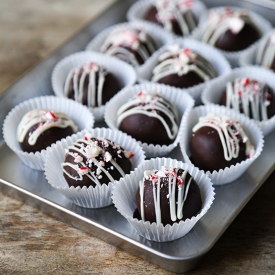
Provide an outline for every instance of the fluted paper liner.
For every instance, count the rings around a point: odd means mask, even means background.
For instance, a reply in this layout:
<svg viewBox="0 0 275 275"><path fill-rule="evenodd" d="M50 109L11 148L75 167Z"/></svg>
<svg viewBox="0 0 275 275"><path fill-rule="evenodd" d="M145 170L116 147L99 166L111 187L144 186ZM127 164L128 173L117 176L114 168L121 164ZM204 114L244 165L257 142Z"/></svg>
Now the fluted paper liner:
<svg viewBox="0 0 275 275"><path fill-rule="evenodd" d="M128 21L133 22L139 21L144 22L151 22L146 20L145 21L144 17L147 11L155 4L155 0L140 0L142 1L138 1L131 6L127 13L127 17ZM206 12L206 8L204 4L200 1L196 0L191 8L191 10L197 20L199 26L199 23L202 17L202 14ZM174 33L171 33L174 38L175 38L183 37ZM195 32L196 28L195 28L188 37L192 37L192 34ZM164 31L170 34L165 28L161 27ZM157 26L159 26L159 25L155 23L151 23Z"/></svg>
<svg viewBox="0 0 275 275"><path fill-rule="evenodd" d="M197 41L185 38L186 39L178 39L173 42L168 44L178 44L182 47L189 48L202 56L212 64L217 74L217 77L229 73L231 69L230 65L223 55L216 49L204 43ZM141 83L150 81L152 78L152 72L155 67L158 63L158 59L160 55L166 51L168 45L165 45L151 56L146 63L141 67L137 69L138 78ZM202 91L206 86L206 85L210 83L214 80L212 79L208 81L185 89L184 90L194 98L197 104L200 103L200 98Z"/></svg>
<svg viewBox="0 0 275 275"><path fill-rule="evenodd" d="M157 49L161 48L164 45L172 41L173 41L173 36L165 31L160 27L152 23L148 22L144 22L138 21L140 22L126 22L114 25L106 29L105 29L96 36L90 41L86 47L87 52L88 51L101 52L101 48L105 41L108 35L113 31L117 29L125 27L129 27L145 31L145 32L151 36L156 45ZM144 64L140 65L143 66Z"/></svg>
<svg viewBox="0 0 275 275"><path fill-rule="evenodd" d="M121 86L121 89L127 86L133 85L136 81L137 78L135 70L128 64L116 58L108 56L95 52L79 52L73 54L66 57L56 64L53 71L51 80L53 90L56 96L61 97L65 97L64 92L64 84L67 77L71 69L85 64L89 62L94 62L105 67L107 71L111 72L118 80ZM88 107L94 116L96 121L103 120L103 116L106 104L101 106L92 108L93 107Z"/></svg>
<svg viewBox="0 0 275 275"><path fill-rule="evenodd" d="M65 160L65 149L78 140L83 138L86 132L90 133L96 137L100 138L102 137L113 141L124 148L125 150L134 152L135 156L131 159L132 167L132 171L140 165L142 164L145 158L144 152L138 143L132 138L124 133L106 128L97 128L84 131L62 140L51 147L47 155L45 165L45 175L50 185L60 192L71 201L75 204L87 208L98 208L107 206L112 204L111 196L111 192L115 183L104 184L101 186L91 187L69 187L63 175L63 171L61 165Z"/></svg>
<svg viewBox="0 0 275 275"><path fill-rule="evenodd" d="M47 151L49 147L45 150L39 151L41 152L30 153L22 151L16 137L17 137L17 128L23 116L28 112L35 109L48 109L65 113L71 118L78 127L78 131L80 131L93 127L94 123L94 118L91 112L84 106L70 99L64 98L60 98L53 96L43 96L27 100L14 107L9 113L6 118L3 125L3 134L5 142L9 146L12 151L14 151L24 164L33 169L38 170L44 170L44 164Z"/></svg>
<svg viewBox="0 0 275 275"><path fill-rule="evenodd" d="M253 156L241 162L226 168L211 172L207 170L205 173L209 176L212 181L214 185L221 185L229 183L239 178L247 169L257 158L261 153L263 148L264 142L262 131L258 127L255 122L249 119L244 115L232 109L227 108L223 106L213 105L209 105L205 106L200 106L193 109L189 113L184 125L181 129L182 138L180 142L180 147L183 155L184 161L191 164L192 163L189 157L190 155L189 144L192 133L192 128L198 123L199 117L207 115L209 113L219 114L223 114L231 117L234 119L239 121L252 144L255 148L255 152Z"/></svg>
<svg viewBox="0 0 275 275"><path fill-rule="evenodd" d="M239 61L239 65L242 66L246 66L257 65L255 60L258 47L259 43L255 43L257 44L254 44L248 49L240 55Z"/></svg>
<svg viewBox="0 0 275 275"><path fill-rule="evenodd" d="M270 70L266 69L262 67L251 66L249 67L237 68L227 75L221 77L217 79L210 84L206 87L202 94L202 102L206 105L211 104L215 104L219 105L220 100L223 92L226 88L226 84L228 81L232 82L237 78L248 77L261 82L265 82L271 89L275 98L275 83L274 81L275 77L275 73ZM264 121L259 121L252 119L259 127L262 131L265 136L269 134L275 127L275 115L269 119Z"/></svg>
<svg viewBox="0 0 275 275"><path fill-rule="evenodd" d="M111 99L107 105L104 117L107 124L111 129L117 129L117 112L120 107L125 103L142 91L160 91L162 95L172 103L176 108L178 112L179 122L178 126L180 127L189 112L194 105L194 100L186 93L183 90L172 87L166 85L148 82L123 89L115 96ZM150 157L163 156L172 151L176 147L178 143L181 138L179 134L179 131L174 141L169 145L158 145L148 144L143 142L139 142L145 152L146 157Z"/></svg>
<svg viewBox="0 0 275 275"><path fill-rule="evenodd" d="M260 15L249 10L240 8L241 7L229 7L235 9L248 11L251 19L260 30L262 33L262 37L272 29L272 27L271 23ZM233 68L238 67L239 63L240 57L248 51L249 51L251 47L255 47L253 46L260 40L258 40L247 48L243 50L239 51L231 51L233 52L221 50L217 48L226 58L230 63ZM204 29L205 22L207 21L208 14L206 13L201 17L203 17L198 27L194 33L193 38L200 40L202 33ZM220 10L225 8L227 7L216 7L218 8L213 8L208 10L209 13L212 10Z"/></svg>
<svg viewBox="0 0 275 275"><path fill-rule="evenodd" d="M123 178L120 182L115 185L112 197L114 204L120 214L122 214L135 229L138 234L151 241L162 242L172 241L182 237L188 233L203 216L208 210L213 202L215 193L210 179L204 173L194 166L174 159L166 158L157 158L145 161L144 164L139 167L132 173ZM163 166L178 168L187 169L198 185L199 187L202 199L202 209L198 214L190 219L169 225L163 226L163 224L150 223L149 221L144 222L144 221L133 218L133 213L137 207L136 202L136 195L139 185L139 181L143 178L145 170L159 169Z"/></svg>

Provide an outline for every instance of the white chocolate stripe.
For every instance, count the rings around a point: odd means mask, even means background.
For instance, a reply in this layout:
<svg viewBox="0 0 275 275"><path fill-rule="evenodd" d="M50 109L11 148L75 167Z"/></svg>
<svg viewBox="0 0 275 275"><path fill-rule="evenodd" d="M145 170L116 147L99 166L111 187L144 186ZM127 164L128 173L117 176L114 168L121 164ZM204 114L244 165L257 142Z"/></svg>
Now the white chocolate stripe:
<svg viewBox="0 0 275 275"><path fill-rule="evenodd" d="M51 112L50 110L40 109L35 109L25 114L22 119L17 129L17 138L19 142L23 142L26 135L32 126L39 124L39 125L30 135L27 142L31 145L34 145L41 134L47 130L53 127L64 128L71 127L73 132L77 132L77 127L74 123L66 114L59 112ZM56 117L49 118L46 114L50 114L51 113Z"/></svg>
<svg viewBox="0 0 275 275"><path fill-rule="evenodd" d="M271 33L262 40L257 50L256 59L256 63L261 65L270 69L274 61L275 55L275 33L274 31Z"/></svg>
<svg viewBox="0 0 275 275"><path fill-rule="evenodd" d="M182 219L183 215L183 207L188 195L190 185L193 178L191 177L186 185L186 178L188 174L188 170L185 170L180 177L184 183L180 184L177 181L178 174L177 176L178 169L176 169L176 173L169 173L168 178L168 192L167 196L169 196L169 200L170 216L171 220L175 222L178 219ZM158 224L162 223L161 216L161 202L160 204L161 195L160 194L163 182L161 184L161 176L157 176L157 181L149 179L152 183L152 187L156 222ZM140 195L140 211L141 219L145 222L144 205L144 184L146 179L146 175L139 183L140 191L139 189ZM176 188L178 188L178 195L176 201ZM157 173L152 172L152 175L156 176ZM164 168L167 172L167 169L164 167L162 167L162 172Z"/></svg>
<svg viewBox="0 0 275 275"><path fill-rule="evenodd" d="M229 117L224 115L208 114L209 115L200 118L198 123L193 127L192 131L195 132L199 129L203 127L210 127L216 130L220 138L221 143L223 148L224 156L225 160L229 161L233 158L237 158L239 154L240 145L238 144L241 142L246 142L246 154L247 156L251 155L254 150L254 148L251 144L244 131L240 124L236 121ZM231 128L234 127L234 130Z"/></svg>
<svg viewBox="0 0 275 275"><path fill-rule="evenodd" d="M117 120L117 126L118 128L123 119L131 115L138 114L143 114L150 117L154 117L158 119L162 124L166 130L167 134L170 139L174 139L177 133L178 127L176 122L175 121L173 116L168 113L165 109L163 109L156 107L153 109L158 110L159 110L166 114L172 123L172 127L171 131L166 121L158 114L157 113L153 113L144 109L140 109L139 105L138 107L133 108L125 112L120 115L119 116ZM147 109L151 109L150 107L146 107Z"/></svg>
<svg viewBox="0 0 275 275"><path fill-rule="evenodd" d="M102 104L102 96L105 79L106 72L103 67L100 67L94 64L95 67L89 68L89 64L72 69L69 73L66 79L64 87L64 95L68 97L69 95L70 84L72 80L72 83L74 91L74 100L83 104L84 100L84 93L85 81L88 76L87 100L88 107L95 107L97 102L100 107ZM98 84L97 80L98 77ZM80 80L79 78L80 75Z"/></svg>
<svg viewBox="0 0 275 275"><path fill-rule="evenodd" d="M250 118L250 105L251 107L251 115L253 119L258 120L268 120L267 108L270 103L266 97L268 94L268 88L265 83L257 82L253 80L248 80L251 82L245 85L242 84L243 78L238 78L231 82L226 83L226 106L231 107L236 110L240 112L240 101L242 106L244 114Z"/></svg>
<svg viewBox="0 0 275 275"><path fill-rule="evenodd" d="M119 58L135 67L141 65L139 61L133 53L134 50L140 56L143 61L146 61L156 49L154 45L153 41L150 36L146 33L142 31L128 27L124 26L113 30L107 37L104 42L100 50L102 52L115 57Z"/></svg>

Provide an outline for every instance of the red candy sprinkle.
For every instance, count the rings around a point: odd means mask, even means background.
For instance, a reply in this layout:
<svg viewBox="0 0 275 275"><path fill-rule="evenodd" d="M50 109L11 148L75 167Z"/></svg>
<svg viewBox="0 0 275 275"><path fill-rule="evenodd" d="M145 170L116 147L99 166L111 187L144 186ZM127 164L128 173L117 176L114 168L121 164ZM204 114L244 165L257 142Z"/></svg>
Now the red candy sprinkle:
<svg viewBox="0 0 275 275"><path fill-rule="evenodd" d="M54 119L56 119L56 115L52 112L50 111L48 112L50 116Z"/></svg>
<svg viewBox="0 0 275 275"><path fill-rule="evenodd" d="M128 158L130 159L134 157L136 155L132 152L131 151Z"/></svg>
<svg viewBox="0 0 275 275"><path fill-rule="evenodd" d="M244 81L244 85L246 86L250 83L250 79L249 78L245 78Z"/></svg>
<svg viewBox="0 0 275 275"><path fill-rule="evenodd" d="M177 176L177 179L178 185L182 185L183 183L183 181L181 177L179 176Z"/></svg>

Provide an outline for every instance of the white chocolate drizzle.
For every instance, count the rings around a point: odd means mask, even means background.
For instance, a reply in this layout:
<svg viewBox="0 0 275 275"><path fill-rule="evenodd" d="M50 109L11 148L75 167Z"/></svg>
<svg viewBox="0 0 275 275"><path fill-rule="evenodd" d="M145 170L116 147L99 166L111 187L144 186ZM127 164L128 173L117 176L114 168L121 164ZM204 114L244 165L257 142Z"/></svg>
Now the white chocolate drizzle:
<svg viewBox="0 0 275 275"><path fill-rule="evenodd" d="M254 80L246 77L247 78L237 78L232 82L228 82L226 86L226 106L231 107L237 111L241 111L240 108L242 108L244 114L254 119L259 121L268 119L267 108L270 104L268 91L268 87L265 83Z"/></svg>
<svg viewBox="0 0 275 275"><path fill-rule="evenodd" d="M168 184L168 191L167 198L169 198L170 216L171 219L174 223L178 218L178 220L182 219L183 215L183 209L184 203L187 198L190 185L193 178L191 176L187 183L186 181L188 170L182 170L182 173L178 173L180 169L169 168L162 166L160 170L148 170L144 171L144 175L143 179L139 182L140 192L140 214L143 221L145 221L144 206L144 184L146 179L152 182L153 195L154 205L156 220L157 225L162 223L161 216L162 211L160 205L160 192L163 184ZM178 195L176 198L176 188L178 191Z"/></svg>
<svg viewBox="0 0 275 275"><path fill-rule="evenodd" d="M101 47L100 51L109 55L114 56L130 64L135 67L137 67L141 65L140 61L137 58L134 53L135 52L140 56L144 63L152 54L152 53L156 51L156 48L152 39L145 31L132 28L128 26L121 26L112 31L108 36Z"/></svg>
<svg viewBox="0 0 275 275"><path fill-rule="evenodd" d="M74 94L74 100L83 104L84 98L84 93L85 83L88 79L87 100L87 106L90 107L102 106L102 96L105 79L107 72L103 67L97 64L91 62L81 66L72 69L69 73L65 81L64 90L64 94L67 98L69 96L70 86L72 82Z"/></svg>
<svg viewBox="0 0 275 275"><path fill-rule="evenodd" d="M161 22L165 29L170 32L173 32L173 21L176 21L181 31L184 36L188 35L195 29L196 25L193 15L190 10L194 4L194 0L156 0L155 4L157 10L157 14L156 16L159 22Z"/></svg>
<svg viewBox="0 0 275 275"><path fill-rule="evenodd" d="M108 170L112 170L116 169L122 177L125 176L123 169L119 166L116 160L118 158L122 158L121 155L128 156L128 160L134 156L134 153L123 150L120 146L109 140L102 138L96 138L89 134L86 134L83 139L77 140L74 144L70 146L65 150L66 154L74 158L75 164L70 162L65 162L61 164L64 173L70 178L76 181L82 181L84 176L88 177L92 181L97 185L100 186L102 185L100 181L103 172L107 176L111 183L115 181L111 174ZM65 167L70 167L76 172L77 176L72 175L66 171ZM109 146L112 148L112 154L107 150ZM110 163L109 167L105 169L106 163Z"/></svg>
<svg viewBox="0 0 275 275"><path fill-rule="evenodd" d="M225 115L209 113L205 116L199 118L199 122L194 126L192 130L194 133L199 129L203 127L210 127L216 130L220 138L221 143L223 148L224 156L225 160L230 161L230 160L239 156L240 143L246 143L246 157L252 157L255 152L255 148L251 143L244 130L238 121L235 120L230 117Z"/></svg>
<svg viewBox="0 0 275 275"><path fill-rule="evenodd" d="M275 31L272 31L269 35L264 37L259 44L256 56L256 63L270 69L274 61L275 57Z"/></svg>
<svg viewBox="0 0 275 275"><path fill-rule="evenodd" d="M214 46L218 40L223 35L229 30L234 34L238 34L243 28L246 23L251 25L255 25L254 24L249 15L248 11L244 10L234 9L227 7L228 8L211 10L210 9L207 22L203 25L201 33L201 40L204 42Z"/></svg>
<svg viewBox="0 0 275 275"><path fill-rule="evenodd" d="M21 143L23 142L25 137L27 133L33 126L38 125L34 131L29 134L28 141L29 145L34 145L41 134L47 130L54 127L63 128L71 127L73 132L77 132L77 127L71 119L65 114L61 112L54 111L45 109L35 109L30 111L24 115L18 126L17 131L17 140Z"/></svg>
<svg viewBox="0 0 275 275"><path fill-rule="evenodd" d="M126 117L137 114L143 114L147 116L156 118L161 122L167 133L169 139L173 140L176 136L178 131L178 127L177 123L178 119L177 115L177 111L173 105L156 91L141 91L129 101L120 107L117 113L117 127L119 127L121 123ZM170 127L164 118L165 115L171 123L172 127Z"/></svg>
<svg viewBox="0 0 275 275"><path fill-rule="evenodd" d="M197 74L204 81L208 81L216 76L215 70L211 64L205 59L201 55L197 54L188 48L183 48L178 44L167 45L167 51L160 55L158 60L159 64L154 68L152 81L157 82L161 79L167 76L172 74L176 74L180 76L188 74L189 72L193 72Z"/></svg>

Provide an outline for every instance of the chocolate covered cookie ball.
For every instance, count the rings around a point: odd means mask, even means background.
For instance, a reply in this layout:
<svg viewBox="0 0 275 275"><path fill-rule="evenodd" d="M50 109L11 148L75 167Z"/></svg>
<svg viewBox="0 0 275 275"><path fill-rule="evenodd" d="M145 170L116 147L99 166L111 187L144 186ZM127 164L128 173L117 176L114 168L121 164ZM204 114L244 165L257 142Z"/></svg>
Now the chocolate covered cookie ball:
<svg viewBox="0 0 275 275"><path fill-rule="evenodd" d="M199 187L187 170L184 170L180 168L168 168L163 166L160 170L148 170L144 172L144 178L140 181L136 196L137 210L134 214L134 218L138 218L144 221L154 222L165 225L169 224L171 225L182 220L190 219L198 214L202 207L202 201Z"/></svg>
<svg viewBox="0 0 275 275"><path fill-rule="evenodd" d="M254 154L255 150L254 146L251 143L243 128L239 122L225 115L217 114L210 114L199 118L199 122L192 129L192 134L189 145L191 156L190 158L194 165L198 167L199 169L212 172L216 170L223 169L232 165L235 165L250 157Z"/></svg>
<svg viewBox="0 0 275 275"><path fill-rule="evenodd" d="M240 51L245 49L262 37L262 33L252 20L250 16L248 11L239 9L227 8L210 10L207 20L203 26L201 32L201 41L205 42L222 50L231 52L234 51Z"/></svg>
<svg viewBox="0 0 275 275"><path fill-rule="evenodd" d="M104 67L95 63L91 62L81 66L72 69L69 73L65 81L64 86L64 94L65 96L90 107L98 107L103 105L113 97L121 88L121 86L118 80L112 73L107 71Z"/></svg>
<svg viewBox="0 0 275 275"><path fill-rule="evenodd" d="M100 50L104 53L108 55L114 56L128 63L134 67L137 67L143 64L157 49L157 48L153 39L149 34L142 30L136 29L129 26L123 26L115 29L108 35L102 46Z"/></svg>
<svg viewBox="0 0 275 275"><path fill-rule="evenodd" d="M216 72L212 64L203 57L189 48L182 48L179 44L174 44L168 46L166 51L160 55L158 60L159 64L154 68L153 73L152 81L155 82L161 83L179 88L187 88L210 80L216 76Z"/></svg>
<svg viewBox="0 0 275 275"><path fill-rule="evenodd" d="M19 124L17 130L17 139L19 142L21 149L26 152L31 153L39 152L48 147L52 144L61 139L73 134L77 131L77 127L74 123L66 114L59 112L50 110L42 109L35 109L25 114Z"/></svg>
<svg viewBox="0 0 275 275"><path fill-rule="evenodd" d="M156 0L155 5L151 6L147 12L144 17L145 20L155 23L161 26L166 30L170 32L174 33L178 35L185 36L190 35L192 31L196 28L197 24L197 20L191 10L194 4L194 0Z"/></svg>
<svg viewBox="0 0 275 275"><path fill-rule="evenodd" d="M117 128L122 131L130 135L139 141L150 144L168 145L173 142L178 132L178 116L176 108L165 98L160 94L154 91L142 91L120 107L117 113Z"/></svg>
<svg viewBox="0 0 275 275"><path fill-rule="evenodd" d="M249 117L258 121L262 121L267 120L275 114L275 101L273 93L266 83L257 81L247 77L242 78L238 78L231 82L227 82L225 91L223 93L221 99L220 104L230 108L232 108L244 114Z"/></svg>
<svg viewBox="0 0 275 275"><path fill-rule="evenodd" d="M122 147L114 142L104 138L98 138L86 133L84 137L73 144L66 149L66 154L64 163L61 164L63 170L63 174L69 186L80 187L98 186L107 185L111 182L113 182L130 173L132 166L130 159L134 156L134 153L129 151L125 151Z"/></svg>

